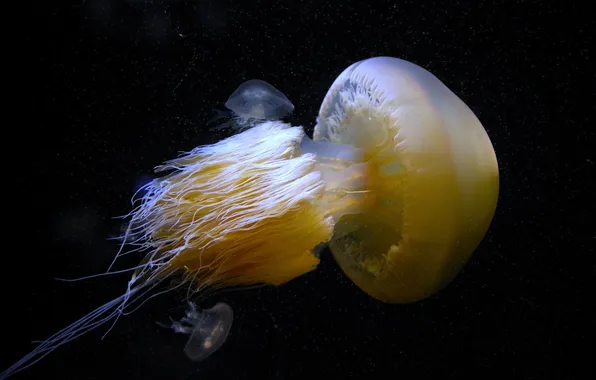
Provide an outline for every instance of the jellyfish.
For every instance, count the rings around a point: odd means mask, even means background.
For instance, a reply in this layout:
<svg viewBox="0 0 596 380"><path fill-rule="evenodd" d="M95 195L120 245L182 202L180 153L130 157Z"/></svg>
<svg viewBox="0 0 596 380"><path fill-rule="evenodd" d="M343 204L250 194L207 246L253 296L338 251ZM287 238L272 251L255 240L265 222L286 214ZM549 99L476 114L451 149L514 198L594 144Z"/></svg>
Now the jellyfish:
<svg viewBox="0 0 596 380"><path fill-rule="evenodd" d="M48 338L0 375L1 380L35 363L53 350L106 323L114 325L120 316L129 314L156 293L156 285L174 279L164 292L184 286L189 295L226 287L258 284L281 285L317 268L322 246L328 246L343 272L363 291L381 302L399 304L414 302L434 295L456 276L485 235L494 214L498 196L499 179L496 155L485 129L469 107L430 72L410 62L390 57L375 57L354 63L337 77L322 102L312 140L301 127L270 119L211 145L197 147L155 168L158 176L143 187L142 195L135 196L120 250L114 259L138 251L145 255L133 272L124 293Z"/></svg>
<svg viewBox="0 0 596 380"><path fill-rule="evenodd" d="M199 313L196 308L196 306L193 302L189 302L189 306L185 316L178 322L173 322L169 327L178 333L186 334L190 336L185 346L184 351L188 358L193 361L201 361L205 359L220 348L225 341L229 333L233 320L233 310L227 303L219 302L214 306Z"/></svg>
<svg viewBox="0 0 596 380"><path fill-rule="evenodd" d="M231 95L224 105L231 111L230 112L216 111L219 113L210 122L218 121L227 117L231 117L231 119L218 125L216 129L221 129L233 127L239 130L243 130L254 126L257 124L267 120L280 120L293 112L294 106L285 95L270 84L262 80L254 79L243 82Z"/></svg>

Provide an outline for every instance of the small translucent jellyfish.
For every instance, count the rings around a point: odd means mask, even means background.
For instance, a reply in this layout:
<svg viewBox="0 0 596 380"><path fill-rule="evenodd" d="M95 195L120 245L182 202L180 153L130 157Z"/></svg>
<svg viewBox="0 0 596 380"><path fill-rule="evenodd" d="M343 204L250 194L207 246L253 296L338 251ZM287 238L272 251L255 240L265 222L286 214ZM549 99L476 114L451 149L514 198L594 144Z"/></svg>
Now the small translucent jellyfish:
<svg viewBox="0 0 596 380"><path fill-rule="evenodd" d="M340 267L359 288L379 301L394 303L410 303L429 297L447 285L463 267L488 230L498 202L499 174L496 155L486 130L468 106L431 73L414 64L396 58L378 57L354 63L334 81L321 105L312 140L301 127L277 121L265 121L212 145L200 146L156 168L156 172L163 175L146 184L134 202L120 250L114 259L139 252L143 255L122 295L93 311L46 339L0 376L1 380L28 367L59 347L96 328L130 313L148 299L157 285L168 279L177 281L168 290L186 285L191 294L210 289L261 284L281 285L318 267L321 243L327 244ZM219 307L213 318L197 324L213 334L193 333L186 353L201 359L225 334L217 326L226 327L230 323ZM230 105L237 112L257 106L257 117L272 118L266 100L272 91L259 92L264 87L243 85L237 92L253 105L238 105L233 94ZM50 193L42 201L51 202ZM109 268L107 274L118 272Z"/></svg>
<svg viewBox="0 0 596 380"><path fill-rule="evenodd" d="M211 308L198 312L194 303L189 302L189 307L185 316L178 322L173 322L169 327L178 333L191 334L185 346L184 351L188 358L193 361L202 361L219 349L225 341L229 333L233 320L233 310L228 304L220 302Z"/></svg>
<svg viewBox="0 0 596 380"><path fill-rule="evenodd" d="M209 122L217 121L229 117L232 119L219 125L217 129L233 127L242 130L252 127L259 123L269 120L280 120L294 111L294 106L285 95L270 84L262 80L256 79L252 79L241 84L230 96L224 105L232 112L217 111L218 115Z"/></svg>

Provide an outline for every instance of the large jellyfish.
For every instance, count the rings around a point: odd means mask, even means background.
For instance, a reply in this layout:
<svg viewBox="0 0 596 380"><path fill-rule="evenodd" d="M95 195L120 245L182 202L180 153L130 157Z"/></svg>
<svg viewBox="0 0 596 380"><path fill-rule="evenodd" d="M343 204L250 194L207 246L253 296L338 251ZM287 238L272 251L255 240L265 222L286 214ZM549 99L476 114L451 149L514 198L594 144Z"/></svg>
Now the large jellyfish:
<svg viewBox="0 0 596 380"><path fill-rule="evenodd" d="M495 210L498 194L498 168L495 153L486 132L472 111L436 77L419 66L396 58L377 57L355 63L346 69L331 86L322 104L312 140L306 136L302 128L275 121L267 121L212 145L199 147L158 167L157 172L166 174L145 186L143 195L136 199L123 240L123 255L125 247L144 250L145 256L134 272L123 295L99 308L50 337L0 375L4 379L34 363L58 347L101 325L115 320L147 296L157 284L168 278L178 278L177 285L190 285L193 292L233 285L263 284L280 285L317 267L321 245L327 244L344 272L364 291L378 300L393 303L414 302L436 293L459 272L487 231Z"/></svg>
<svg viewBox="0 0 596 380"><path fill-rule="evenodd" d="M224 105L231 111L228 112L218 111L218 115L211 119L211 122L220 121L225 118L229 117L229 120L218 125L217 129L221 129L233 127L240 131L254 126L268 120L280 120L293 112L294 106L285 95L270 84L262 80L254 79L242 83L230 96Z"/></svg>

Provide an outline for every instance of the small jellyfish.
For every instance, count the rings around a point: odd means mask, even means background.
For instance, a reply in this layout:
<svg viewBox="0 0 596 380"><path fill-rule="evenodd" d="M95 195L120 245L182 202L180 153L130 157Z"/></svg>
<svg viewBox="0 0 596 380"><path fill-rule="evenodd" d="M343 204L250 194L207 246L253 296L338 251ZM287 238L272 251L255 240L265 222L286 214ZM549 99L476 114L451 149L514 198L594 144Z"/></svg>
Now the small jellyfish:
<svg viewBox="0 0 596 380"><path fill-rule="evenodd" d="M169 326L164 326L172 328L176 333L191 334L185 346L184 351L188 358L193 361L202 361L219 349L225 341L229 333L233 320L233 310L228 304L220 302L211 308L198 312L194 303L189 302L189 306L185 316L178 322L174 322Z"/></svg>
<svg viewBox="0 0 596 380"><path fill-rule="evenodd" d="M484 236L493 217L498 200L499 174L496 155L486 130L468 106L431 73L414 64L396 58L376 57L352 64L332 84L319 111L312 141L302 128L277 121L265 121L212 145L200 146L156 168L161 176L151 180L133 200L133 207L117 258L141 251L140 264L129 270L134 271L122 295L84 316L45 340L0 375L2 380L30 366L59 347L100 326L130 313L148 299L157 285L170 278L178 285L167 290L186 285L190 293L257 284L281 285L318 267L321 243L328 245L340 267L359 288L379 301L394 303L411 303L435 294L456 276ZM231 320L218 307L214 318L194 325L206 328L208 335L193 330L186 354L200 358L219 342ZM237 112L255 107L267 110L270 91L260 92L264 87L244 85L236 92L251 105L238 105L234 94L230 106ZM259 111L258 117L271 118L269 111Z"/></svg>
<svg viewBox="0 0 596 380"><path fill-rule="evenodd" d="M252 127L259 123L269 120L279 120L293 112L294 106L285 95L270 84L262 80L252 79L241 84L230 96L224 105L232 112L217 111L218 115L211 119L211 122L217 121L227 117L231 117L231 119L219 125L216 129L221 129L231 127L242 130Z"/></svg>

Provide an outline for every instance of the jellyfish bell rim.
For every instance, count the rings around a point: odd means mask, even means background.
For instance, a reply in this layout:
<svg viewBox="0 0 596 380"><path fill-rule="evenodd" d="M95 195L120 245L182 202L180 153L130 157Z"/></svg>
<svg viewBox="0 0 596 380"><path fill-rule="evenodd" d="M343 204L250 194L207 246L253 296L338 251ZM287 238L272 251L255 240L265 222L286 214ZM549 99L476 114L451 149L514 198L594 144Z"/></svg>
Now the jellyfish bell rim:
<svg viewBox="0 0 596 380"><path fill-rule="evenodd" d="M334 257L346 275L360 288L371 296L384 302L403 303L418 301L434 294L445 286L458 274L486 233L494 215L498 198L499 178L497 159L491 142L483 126L468 106L434 75L418 65L394 57L374 57L354 63L340 74L329 89L321 105L312 140L355 145L358 149L384 142L394 149L395 161L407 170L395 171L404 200L400 238L385 251L357 253L380 260L386 266L376 274L371 274L372 269L363 270L364 258L354 260L346 245L333 238L329 245ZM366 112L377 115L372 118Z"/></svg>

